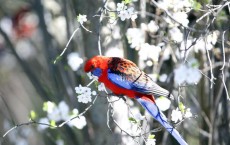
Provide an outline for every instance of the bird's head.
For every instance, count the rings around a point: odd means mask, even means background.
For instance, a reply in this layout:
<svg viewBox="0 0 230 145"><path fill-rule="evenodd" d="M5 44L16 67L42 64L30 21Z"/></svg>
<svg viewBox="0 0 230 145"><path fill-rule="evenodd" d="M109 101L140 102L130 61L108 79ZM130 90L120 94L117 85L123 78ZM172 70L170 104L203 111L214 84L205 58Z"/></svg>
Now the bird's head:
<svg viewBox="0 0 230 145"><path fill-rule="evenodd" d="M84 67L84 71L88 73L89 72L90 72L95 75L99 77L101 74L103 69L104 70L109 67L108 66L109 57L101 56L94 56L94 57L88 60L87 61Z"/></svg>

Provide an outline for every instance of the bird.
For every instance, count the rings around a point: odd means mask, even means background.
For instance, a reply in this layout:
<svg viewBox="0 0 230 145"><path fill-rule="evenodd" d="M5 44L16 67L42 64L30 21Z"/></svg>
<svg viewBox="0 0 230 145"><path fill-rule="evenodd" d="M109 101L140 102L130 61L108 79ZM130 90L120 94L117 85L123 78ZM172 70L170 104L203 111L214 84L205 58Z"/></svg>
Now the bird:
<svg viewBox="0 0 230 145"><path fill-rule="evenodd" d="M98 55L87 60L84 67L84 71L87 73L91 72L91 74L98 77L98 81L104 83L105 86L113 92L113 94L120 96L120 95L124 95L130 98L135 99L139 102L146 111L156 120L177 140L180 145L188 145L176 129L169 124L166 117L159 109L155 101L155 97L159 97L162 96L167 97L173 99L173 95L170 92L156 84L151 78L134 63L131 61L123 58L117 57L110 57Z"/></svg>

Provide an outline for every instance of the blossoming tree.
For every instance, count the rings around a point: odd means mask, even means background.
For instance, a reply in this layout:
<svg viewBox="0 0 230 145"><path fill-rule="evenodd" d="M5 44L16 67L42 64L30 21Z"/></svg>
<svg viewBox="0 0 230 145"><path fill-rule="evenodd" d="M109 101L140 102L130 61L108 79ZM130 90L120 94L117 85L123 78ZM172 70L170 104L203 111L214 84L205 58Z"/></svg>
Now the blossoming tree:
<svg viewBox="0 0 230 145"><path fill-rule="evenodd" d="M176 141L134 101L123 96L116 96L107 89L103 83L96 82L98 78L90 73L86 74L83 70L84 62L89 58L96 55L102 55L127 58L133 61L151 77L153 81L170 91L176 98L172 101L163 97L158 97L155 101L160 110L166 114L168 120L182 135L189 144L229 144L230 131L229 126L230 115L228 110L229 106L229 52L230 47L229 32L230 2L226 0L222 1L184 0L120 0L116 1L110 0L91 0L85 1L75 0L71 1L45 0L28 1L18 0L17 8L12 8L10 3L5 2L0 17L0 72L5 75L7 79L0 78L0 94L3 104L1 116L3 129L0 131L2 135L0 142L4 144L53 144L62 145L91 144L95 145L126 144L132 145L141 144L151 145L160 144L175 145ZM18 109L16 99L19 106L28 106L28 110ZM9 12L8 8L14 12ZM25 126L29 124L29 129Z"/></svg>

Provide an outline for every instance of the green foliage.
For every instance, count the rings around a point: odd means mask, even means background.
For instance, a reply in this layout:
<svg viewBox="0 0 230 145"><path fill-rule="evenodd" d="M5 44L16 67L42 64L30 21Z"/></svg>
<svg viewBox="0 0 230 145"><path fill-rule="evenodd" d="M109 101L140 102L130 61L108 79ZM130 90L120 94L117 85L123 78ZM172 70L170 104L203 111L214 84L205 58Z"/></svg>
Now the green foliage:
<svg viewBox="0 0 230 145"><path fill-rule="evenodd" d="M31 110L29 115L30 119L35 120L37 116L36 112L33 110Z"/></svg>
<svg viewBox="0 0 230 145"><path fill-rule="evenodd" d="M121 1L124 2L125 4L129 4L133 1L131 0L125 0Z"/></svg>
<svg viewBox="0 0 230 145"><path fill-rule="evenodd" d="M110 12L109 15L110 19L116 19L117 17L115 12Z"/></svg>
<svg viewBox="0 0 230 145"><path fill-rule="evenodd" d="M129 121L136 124L137 123L139 122L134 118L132 117L129 117Z"/></svg>
<svg viewBox="0 0 230 145"><path fill-rule="evenodd" d="M181 102L179 102L179 108L183 114L184 112L185 114L185 107L183 103Z"/></svg>
<svg viewBox="0 0 230 145"><path fill-rule="evenodd" d="M51 126L55 127L56 126L56 122L53 120L51 120L50 123Z"/></svg>
<svg viewBox="0 0 230 145"><path fill-rule="evenodd" d="M154 139L155 137L155 135L151 134L148 136L148 139Z"/></svg>
<svg viewBox="0 0 230 145"><path fill-rule="evenodd" d="M197 11L200 9L201 9L202 6L201 3L197 2L199 1L194 0L190 0L190 2L192 5L194 10Z"/></svg>
<svg viewBox="0 0 230 145"><path fill-rule="evenodd" d="M62 59L62 56L58 55L53 62L53 64L55 64Z"/></svg>
<svg viewBox="0 0 230 145"><path fill-rule="evenodd" d="M45 102L43 104L43 111L47 111L48 109L48 104L49 103Z"/></svg>

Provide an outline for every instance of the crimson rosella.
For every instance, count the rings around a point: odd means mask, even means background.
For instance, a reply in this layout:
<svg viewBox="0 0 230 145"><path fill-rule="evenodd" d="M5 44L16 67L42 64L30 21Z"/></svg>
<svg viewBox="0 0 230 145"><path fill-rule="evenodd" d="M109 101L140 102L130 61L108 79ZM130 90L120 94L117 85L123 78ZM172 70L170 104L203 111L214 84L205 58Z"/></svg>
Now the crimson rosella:
<svg viewBox="0 0 230 145"><path fill-rule="evenodd" d="M155 83L147 74L142 71L132 62L123 58L115 57L95 56L87 61L84 68L85 72L90 72L94 75L98 77L98 81L104 83L106 87L110 89L115 95L125 95L131 98L135 98L150 114L151 116L164 126L171 135L182 145L187 145L187 144L176 129L173 128L167 121L167 119L163 113L159 109L155 102L155 97L162 96L169 97L173 97L168 91L162 88Z"/></svg>

